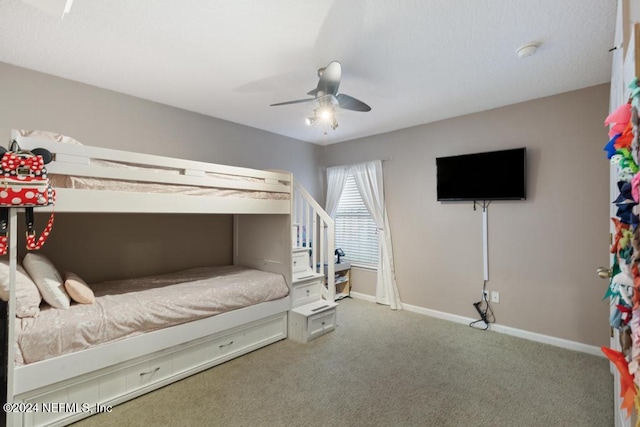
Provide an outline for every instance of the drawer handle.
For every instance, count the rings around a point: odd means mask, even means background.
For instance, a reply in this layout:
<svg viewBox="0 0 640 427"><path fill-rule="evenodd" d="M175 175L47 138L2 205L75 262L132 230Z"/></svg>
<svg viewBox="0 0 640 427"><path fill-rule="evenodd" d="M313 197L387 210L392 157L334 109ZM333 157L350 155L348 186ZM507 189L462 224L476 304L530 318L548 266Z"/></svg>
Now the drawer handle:
<svg viewBox="0 0 640 427"><path fill-rule="evenodd" d="M310 290L308 288L306 291L307 296L308 295L310 294Z"/></svg>
<svg viewBox="0 0 640 427"><path fill-rule="evenodd" d="M143 372L138 375L142 376L140 377L148 375L152 375L161 369L159 368L161 367L157 367L151 371L145 372Z"/></svg>
<svg viewBox="0 0 640 427"><path fill-rule="evenodd" d="M322 326L324 326L326 322L324 321L321 322Z"/></svg>
<svg viewBox="0 0 640 427"><path fill-rule="evenodd" d="M219 347L220 349L230 346L235 342L233 341L228 342L230 343L224 344L219 345Z"/></svg>
<svg viewBox="0 0 640 427"><path fill-rule="evenodd" d="M297 263L297 261L293 261L293 262L294 267Z"/></svg>

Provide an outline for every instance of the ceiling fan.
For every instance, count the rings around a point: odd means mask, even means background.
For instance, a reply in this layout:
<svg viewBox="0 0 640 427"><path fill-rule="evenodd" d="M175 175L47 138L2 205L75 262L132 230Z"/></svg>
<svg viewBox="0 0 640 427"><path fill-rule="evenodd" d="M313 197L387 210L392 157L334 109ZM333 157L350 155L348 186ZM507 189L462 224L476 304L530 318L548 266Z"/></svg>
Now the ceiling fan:
<svg viewBox="0 0 640 427"><path fill-rule="evenodd" d="M335 115L335 108L340 108L354 111L367 112L371 110L370 106L359 100L343 93L338 93L338 89L341 81L341 63L334 61L328 65L318 70L319 81L316 88L306 93L314 98L301 99L272 104L269 106L277 106L316 101L318 105L313 111L313 116L306 119L306 123L310 125L316 122L320 121L330 125L333 130L337 129L338 125Z"/></svg>

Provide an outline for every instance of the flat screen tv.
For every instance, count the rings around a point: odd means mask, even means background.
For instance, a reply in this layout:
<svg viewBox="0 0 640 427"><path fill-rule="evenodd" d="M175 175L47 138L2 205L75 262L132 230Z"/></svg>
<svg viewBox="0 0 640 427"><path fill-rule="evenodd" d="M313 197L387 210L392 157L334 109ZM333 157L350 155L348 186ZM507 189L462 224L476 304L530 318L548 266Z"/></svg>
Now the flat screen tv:
<svg viewBox="0 0 640 427"><path fill-rule="evenodd" d="M436 158L437 176L437 201L458 201L521 200L526 200L526 148L512 149Z"/></svg>

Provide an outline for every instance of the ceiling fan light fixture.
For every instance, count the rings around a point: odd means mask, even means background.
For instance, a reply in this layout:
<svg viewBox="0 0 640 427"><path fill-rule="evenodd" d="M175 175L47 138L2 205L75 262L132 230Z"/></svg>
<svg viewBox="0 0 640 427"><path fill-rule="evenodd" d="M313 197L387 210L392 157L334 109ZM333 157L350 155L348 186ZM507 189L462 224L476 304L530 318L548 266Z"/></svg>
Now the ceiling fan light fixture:
<svg viewBox="0 0 640 427"><path fill-rule="evenodd" d="M328 128L335 130L338 126L336 115L336 109L342 109L363 112L371 111L371 107L359 100L343 93L338 93L338 89L341 81L341 64L336 61L332 61L329 65L318 69L318 76L319 80L316 88L306 93L313 98L300 99L270 104L270 106L279 106L311 102L315 101L316 108L314 108L312 116L305 119L306 126L310 126L319 121L325 131L325 136Z"/></svg>
<svg viewBox="0 0 640 427"><path fill-rule="evenodd" d="M334 113L330 107L325 107L320 110L320 115L321 119L327 122L331 121L334 117Z"/></svg>

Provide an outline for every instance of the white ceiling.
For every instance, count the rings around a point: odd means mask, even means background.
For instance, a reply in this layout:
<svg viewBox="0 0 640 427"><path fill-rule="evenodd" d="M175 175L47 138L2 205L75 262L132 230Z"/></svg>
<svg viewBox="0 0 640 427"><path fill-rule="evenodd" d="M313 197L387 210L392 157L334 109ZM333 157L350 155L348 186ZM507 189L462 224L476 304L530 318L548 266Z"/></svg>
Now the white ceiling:
<svg viewBox="0 0 640 427"><path fill-rule="evenodd" d="M69 13L62 20L18 0L0 0L0 61L108 89L322 145L372 135L604 83L609 82L616 0L185 0L75 0ZM337 130L303 124L314 108L312 103L270 107L272 103L302 98L317 85L317 69L336 59L342 63L343 74L340 90L371 105L372 112L339 111ZM520 59L514 51L528 41L542 44L535 55Z"/></svg>

